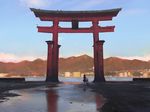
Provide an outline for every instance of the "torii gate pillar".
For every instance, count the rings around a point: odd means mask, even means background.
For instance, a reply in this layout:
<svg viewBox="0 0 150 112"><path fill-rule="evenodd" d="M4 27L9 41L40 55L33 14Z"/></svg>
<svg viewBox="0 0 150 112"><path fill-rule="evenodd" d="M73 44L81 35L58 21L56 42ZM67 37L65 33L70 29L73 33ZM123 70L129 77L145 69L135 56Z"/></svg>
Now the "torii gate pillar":
<svg viewBox="0 0 150 112"><path fill-rule="evenodd" d="M92 21L93 27L93 36L94 48L93 52L94 50L94 73L95 77L94 78L94 82L104 82L105 80L104 76L104 72L103 68L104 70L103 63L103 45L104 41L100 41L99 38L99 30L98 32L99 24L98 26L99 22L100 21Z"/></svg>
<svg viewBox="0 0 150 112"><path fill-rule="evenodd" d="M53 72L52 59L53 54L52 56L53 52L52 54L53 48L53 41L46 41L47 45L48 45L48 49L47 60L47 72L46 81L50 81L54 80Z"/></svg>
<svg viewBox="0 0 150 112"><path fill-rule="evenodd" d="M54 46L54 42L52 41L46 41L46 42L48 46L47 62L47 68L46 81L49 82L58 82L59 81L58 78L58 70L59 56L59 52L60 44L59 46L58 44L56 49L57 49L55 52Z"/></svg>
<svg viewBox="0 0 150 112"><path fill-rule="evenodd" d="M95 61L94 59L94 64L97 66L94 66L98 68L95 69L95 73L94 82L105 82L104 73L104 66L103 51L103 45L105 41L103 40L99 41L98 40L96 44L95 42L95 46L97 47L97 49L96 53L93 54L96 54L96 57L94 57Z"/></svg>

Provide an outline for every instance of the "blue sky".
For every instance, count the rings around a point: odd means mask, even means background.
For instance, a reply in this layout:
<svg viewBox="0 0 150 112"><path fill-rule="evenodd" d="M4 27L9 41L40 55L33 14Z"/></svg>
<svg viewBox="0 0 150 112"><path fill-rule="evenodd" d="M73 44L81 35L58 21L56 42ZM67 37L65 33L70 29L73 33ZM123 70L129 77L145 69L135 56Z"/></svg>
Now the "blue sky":
<svg viewBox="0 0 150 112"><path fill-rule="evenodd" d="M50 40L52 35L50 34L38 33L36 27L38 25L51 25L51 23L46 22L42 22L37 18L35 18L34 14L30 11L29 7L36 8L54 10L99 10L117 8L122 8L122 10L117 17L112 20L114 21L108 22L103 22L102 25L116 25L115 32L111 33L107 33L99 34L101 40L105 40L104 49L104 54L105 58L115 56L129 59L133 59L133 58L145 60L150 60L150 37L149 39L150 31L150 1L148 0L0 0L0 8L1 12L0 19L0 61L20 61L25 59L32 60L36 58L46 58L47 52L47 46L45 42L46 40ZM66 57L79 55L84 54L93 55L93 51L92 47L93 43L93 39L92 34L59 34L59 44L62 45L60 49L60 53L61 57Z"/></svg>

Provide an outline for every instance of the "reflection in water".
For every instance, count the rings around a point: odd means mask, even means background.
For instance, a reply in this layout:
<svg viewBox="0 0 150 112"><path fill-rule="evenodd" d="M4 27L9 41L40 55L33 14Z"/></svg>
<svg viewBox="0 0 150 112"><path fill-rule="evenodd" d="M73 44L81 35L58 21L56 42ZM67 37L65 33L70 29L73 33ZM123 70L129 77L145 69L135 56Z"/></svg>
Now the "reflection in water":
<svg viewBox="0 0 150 112"><path fill-rule="evenodd" d="M82 87L84 88L79 88L82 90L80 90L73 86L71 86L66 83L67 85L65 85L65 86L48 90L46 92L47 108L48 112L78 112L76 111L82 112L86 111L87 112L97 112L101 109L105 102L105 98L102 96L96 93L94 93L88 90L89 89L85 86Z"/></svg>
<svg viewBox="0 0 150 112"><path fill-rule="evenodd" d="M20 90L12 91L19 94L22 96L12 98L9 100L3 103L0 103L0 111L3 112L20 112L20 108L21 110L21 112L96 112L100 111L101 107L103 106L105 102L105 98L104 98L100 95L93 92L87 88L83 88L83 86L79 86L78 84L70 84L66 83L68 84L50 85L47 87L41 87L29 89Z"/></svg>
<svg viewBox="0 0 150 112"><path fill-rule="evenodd" d="M57 112L57 107L58 103L57 105L58 98L58 96L56 92L57 91L52 90L48 90L46 93L47 107L47 111L50 112Z"/></svg>
<svg viewBox="0 0 150 112"><path fill-rule="evenodd" d="M96 108L99 112L100 111L105 102L105 100L101 95L97 94L95 96L96 104Z"/></svg>

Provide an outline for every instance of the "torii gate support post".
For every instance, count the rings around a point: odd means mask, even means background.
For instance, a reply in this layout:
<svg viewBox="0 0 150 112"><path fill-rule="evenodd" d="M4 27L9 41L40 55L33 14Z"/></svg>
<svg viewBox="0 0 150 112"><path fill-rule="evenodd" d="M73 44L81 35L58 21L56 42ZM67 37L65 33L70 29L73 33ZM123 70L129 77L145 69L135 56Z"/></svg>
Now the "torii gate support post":
<svg viewBox="0 0 150 112"><path fill-rule="evenodd" d="M56 71L57 77L58 80L56 81L59 81L58 77L59 71L59 49L61 46L62 45L58 45L57 50L57 67Z"/></svg>
<svg viewBox="0 0 150 112"><path fill-rule="evenodd" d="M47 45L48 45L48 49L47 60L47 70L46 81L51 81L53 78L53 73L52 60L52 53L53 45L53 41L46 41Z"/></svg>
<svg viewBox="0 0 150 112"><path fill-rule="evenodd" d="M101 40L96 43L96 44L98 52L98 65L99 63L98 68L98 75L96 75L94 81L97 82L104 82L105 81L104 74L104 65L103 52L103 45L105 41L103 40Z"/></svg>

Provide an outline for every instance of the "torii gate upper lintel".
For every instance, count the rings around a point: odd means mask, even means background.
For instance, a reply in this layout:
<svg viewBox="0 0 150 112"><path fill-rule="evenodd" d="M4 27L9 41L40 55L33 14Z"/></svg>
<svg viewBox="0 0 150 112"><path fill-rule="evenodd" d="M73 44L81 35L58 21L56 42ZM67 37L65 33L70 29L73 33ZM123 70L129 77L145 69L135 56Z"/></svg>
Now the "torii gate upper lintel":
<svg viewBox="0 0 150 112"><path fill-rule="evenodd" d="M50 10L43 10L31 8L31 11L33 11L36 17L40 18L41 21L51 21L53 22L53 26L49 27L38 26L38 32L48 33L52 33L53 35L52 41L46 41L48 45L47 67L47 74L46 81L53 82L58 82L58 67L59 53L59 49L60 45L58 45L58 33L93 33L93 38L94 46L93 44L94 56L94 72L95 76L94 78L94 82L103 82L105 81L104 74L103 52L103 45L104 41L103 40L99 40L99 33L106 32L114 32L114 30L115 26L109 26L103 27L99 26L99 21L108 21L112 20L113 17L117 16L117 15L121 9L121 8L106 10L86 11L68 11L56 10L58 11ZM92 22L92 27L88 28L80 28L79 26L79 22L81 22L84 21ZM72 22L72 28L63 28L59 26L59 22L62 22L60 21L71 22Z"/></svg>

